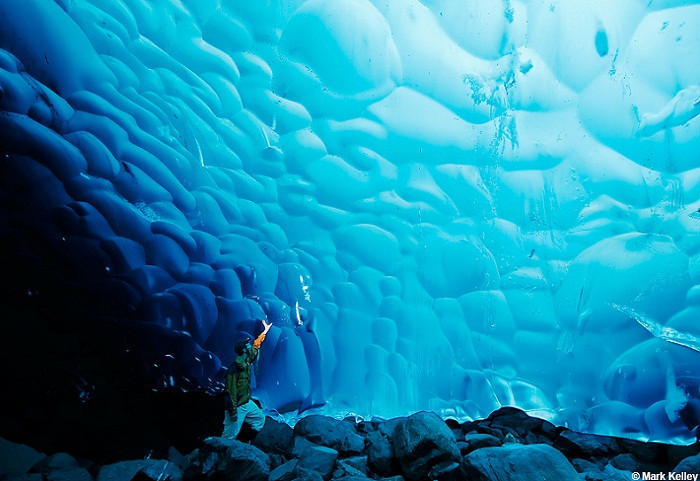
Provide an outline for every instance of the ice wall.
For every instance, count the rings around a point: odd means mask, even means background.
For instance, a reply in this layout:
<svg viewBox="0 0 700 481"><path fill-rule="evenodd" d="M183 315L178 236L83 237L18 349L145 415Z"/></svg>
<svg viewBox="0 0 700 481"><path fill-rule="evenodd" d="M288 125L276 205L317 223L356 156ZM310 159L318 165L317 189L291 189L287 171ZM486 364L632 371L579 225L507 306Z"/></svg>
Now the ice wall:
<svg viewBox="0 0 700 481"><path fill-rule="evenodd" d="M700 6L691 1L608 1L426 0L383 1L357 0L158 0L20 0L0 2L0 139L3 236L25 257L50 250L50 265L65 282L92 290L95 317L135 323L154 341L151 356L165 385L215 386L241 332L257 333L264 316L275 323L262 352L255 391L268 408L286 411L321 406L333 413L390 416L427 408L462 419L484 416L502 405L514 405L581 430L664 440L686 440L697 423L700 373L700 61Z"/></svg>

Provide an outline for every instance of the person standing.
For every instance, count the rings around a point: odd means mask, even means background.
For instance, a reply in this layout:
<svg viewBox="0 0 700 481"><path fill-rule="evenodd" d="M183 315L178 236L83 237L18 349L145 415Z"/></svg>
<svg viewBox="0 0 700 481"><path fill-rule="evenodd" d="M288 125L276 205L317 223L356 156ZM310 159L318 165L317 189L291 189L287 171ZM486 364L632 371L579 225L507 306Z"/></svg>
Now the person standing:
<svg viewBox="0 0 700 481"><path fill-rule="evenodd" d="M228 369L225 382L226 402L226 409L224 421L223 438L236 439L244 423L247 422L257 433L264 427L265 417L261 409L251 398L251 365L257 357L258 352L272 324L261 320L264 327L263 331L252 343L250 338L237 342L234 348L236 357Z"/></svg>

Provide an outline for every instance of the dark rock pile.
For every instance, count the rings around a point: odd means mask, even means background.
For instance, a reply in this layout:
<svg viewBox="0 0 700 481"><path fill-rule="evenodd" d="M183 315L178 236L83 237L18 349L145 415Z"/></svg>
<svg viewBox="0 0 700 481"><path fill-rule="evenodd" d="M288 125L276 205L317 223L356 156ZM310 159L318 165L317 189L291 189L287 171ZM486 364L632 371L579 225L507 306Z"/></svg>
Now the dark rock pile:
<svg viewBox="0 0 700 481"><path fill-rule="evenodd" d="M27 446L0 440L0 478L4 481L196 481L200 480L219 481L365 481L371 479L390 481L459 481L517 481L524 480L590 481L644 479L674 479L695 480L700 471L700 444L681 446L578 433L529 416L516 408L502 408L484 420L462 423L441 420L435 413L421 412L403 418L357 422L353 419L339 420L313 414L299 421L294 428L268 418L263 430L249 442L212 437L205 439L198 448L185 457L172 447L167 459L130 460L99 466L63 453L46 456Z"/></svg>

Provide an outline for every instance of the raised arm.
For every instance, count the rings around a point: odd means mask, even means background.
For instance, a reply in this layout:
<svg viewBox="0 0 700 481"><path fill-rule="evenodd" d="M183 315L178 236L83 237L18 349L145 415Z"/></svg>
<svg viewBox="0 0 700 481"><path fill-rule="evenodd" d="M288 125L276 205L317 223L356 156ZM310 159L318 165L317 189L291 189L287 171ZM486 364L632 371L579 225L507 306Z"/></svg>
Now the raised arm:
<svg viewBox="0 0 700 481"><path fill-rule="evenodd" d="M253 345L256 349L259 349L262 343L265 339L266 335L270 328L271 328L272 324L271 322L269 323L265 322L265 320L261 320L264 326L264 329L262 333L254 340Z"/></svg>

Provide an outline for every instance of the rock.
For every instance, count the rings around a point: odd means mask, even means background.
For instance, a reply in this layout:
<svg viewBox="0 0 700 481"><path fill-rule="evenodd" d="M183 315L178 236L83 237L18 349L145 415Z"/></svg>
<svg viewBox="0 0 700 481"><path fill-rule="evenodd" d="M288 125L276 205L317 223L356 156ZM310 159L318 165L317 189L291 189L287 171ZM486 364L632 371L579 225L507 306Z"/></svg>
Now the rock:
<svg viewBox="0 0 700 481"><path fill-rule="evenodd" d="M487 419L491 428L500 429L504 435L510 432L516 439L524 439L527 433L537 431L539 431L544 421L539 419L528 416L524 411L513 407L503 407L492 413Z"/></svg>
<svg viewBox="0 0 700 481"><path fill-rule="evenodd" d="M642 471L641 466L639 460L635 458L632 454L627 453L616 456L611 459L609 464L615 468L622 471L626 471L633 472Z"/></svg>
<svg viewBox="0 0 700 481"><path fill-rule="evenodd" d="M267 481L270 471L270 461L268 456L256 447L234 440L216 437L211 437L204 440L198 451L196 459L185 471L183 479L192 481L225 479L231 481Z"/></svg>
<svg viewBox="0 0 700 481"><path fill-rule="evenodd" d="M267 453L269 458L270 458L270 468L271 470L276 468L287 462L287 457L286 459L284 455L275 453Z"/></svg>
<svg viewBox="0 0 700 481"><path fill-rule="evenodd" d="M539 430L541 434L547 438L552 442L553 442L559 432L559 428L550 422L544 420L541 425Z"/></svg>
<svg viewBox="0 0 700 481"><path fill-rule="evenodd" d="M464 457L465 478L474 481L490 481L497 480L520 481L529 481L535 479L565 481L580 481L579 475L564 456L558 451L548 445L527 445L511 444L507 446L483 448L475 451Z"/></svg>
<svg viewBox="0 0 700 481"><path fill-rule="evenodd" d="M356 429L359 435L365 436L370 433L376 430L380 422L373 419L369 421L365 420L360 420L356 425Z"/></svg>
<svg viewBox="0 0 700 481"><path fill-rule="evenodd" d="M199 454L199 448L195 449L191 452L189 454L185 455L185 459L187 466L192 463L196 460Z"/></svg>
<svg viewBox="0 0 700 481"><path fill-rule="evenodd" d="M168 451L168 460L177 466L183 471L189 464L187 457L181 454L176 448L170 447Z"/></svg>
<svg viewBox="0 0 700 481"><path fill-rule="evenodd" d="M667 457L668 461L671 466L675 465L679 463L683 460L689 457L694 456L698 454L700 449L700 443L696 443L691 445L667 445Z"/></svg>
<svg viewBox="0 0 700 481"><path fill-rule="evenodd" d="M0 438L0 478L5 475L22 474L27 473L31 468L46 456L40 453L32 448L21 444L13 443L4 439Z"/></svg>
<svg viewBox="0 0 700 481"><path fill-rule="evenodd" d="M393 447L389 438L379 430L369 433L367 439L368 443L367 456L367 464L372 471L382 476L390 476L398 473L399 466L394 457Z"/></svg>
<svg viewBox="0 0 700 481"><path fill-rule="evenodd" d="M368 461L366 456L356 456L338 460L338 464L354 468L360 472L365 476L368 472Z"/></svg>
<svg viewBox="0 0 700 481"><path fill-rule="evenodd" d="M322 476L318 472L311 470L299 469L295 469L293 481L323 481Z"/></svg>
<svg viewBox="0 0 700 481"><path fill-rule="evenodd" d="M76 459L67 453L56 453L44 458L34 465L29 471L33 473L41 473L45 474L60 469L75 468L80 467Z"/></svg>
<svg viewBox="0 0 700 481"><path fill-rule="evenodd" d="M571 459L570 462L577 472L581 473L586 472L596 472L601 471L601 467L596 464L587 460L583 460L575 457L572 461Z"/></svg>
<svg viewBox="0 0 700 481"><path fill-rule="evenodd" d="M629 452L641 461L652 463L661 461L664 454L664 444L653 442L644 442L632 439L618 438L617 441L618 445L625 451Z"/></svg>
<svg viewBox="0 0 700 481"><path fill-rule="evenodd" d="M464 441L458 444L461 454L465 455L477 449L488 447L496 447L502 444L501 440L494 436L486 434L474 433L470 433L464 436Z"/></svg>
<svg viewBox="0 0 700 481"><path fill-rule="evenodd" d="M583 475L583 479L586 481L628 481L632 479L630 473L620 471L616 469L609 465L607 465L604 471L599 471L585 472Z"/></svg>
<svg viewBox="0 0 700 481"><path fill-rule="evenodd" d="M596 435L578 433L570 430L566 430L561 432L554 442L554 447L570 458L577 457L587 459L607 456L619 452L619 446L614 439Z"/></svg>
<svg viewBox="0 0 700 481"><path fill-rule="evenodd" d="M504 406L492 412L484 421L491 422L499 418L505 418L503 417L513 416L518 417L522 419L528 418L527 414L520 409L512 406Z"/></svg>
<svg viewBox="0 0 700 481"><path fill-rule="evenodd" d="M299 461L295 459L281 465L271 471L268 480L271 481L291 481L294 477L293 473Z"/></svg>
<svg viewBox="0 0 700 481"><path fill-rule="evenodd" d="M337 479L341 478L344 479L348 477L366 477L366 475L351 467L343 467L343 468L339 467L334 470L332 474L332 479Z"/></svg>
<svg viewBox="0 0 700 481"><path fill-rule="evenodd" d="M39 473L25 473L21 474L15 473L16 474L11 474L7 476L0 478L3 481L44 481L44 477Z"/></svg>
<svg viewBox="0 0 700 481"><path fill-rule="evenodd" d="M520 444L546 444L551 445L553 444L553 440L547 436L538 433L532 432L527 432L520 440Z"/></svg>
<svg viewBox="0 0 700 481"><path fill-rule="evenodd" d="M398 423L391 438L394 449L394 453L405 477L410 480L417 480L425 478L433 467L442 462L447 461L459 462L461 458L455 439L451 431L438 415L432 412L418 412Z"/></svg>
<svg viewBox="0 0 700 481"><path fill-rule="evenodd" d="M449 428L454 431L456 429L461 429L461 426L458 420L452 418L448 418L444 420L445 423L448 427Z"/></svg>
<svg viewBox="0 0 700 481"><path fill-rule="evenodd" d="M505 436L503 429L489 426L485 425L479 425L477 429L477 433L482 434L490 435L498 439L502 443L504 442Z"/></svg>
<svg viewBox="0 0 700 481"><path fill-rule="evenodd" d="M360 477L366 477L367 473L367 459L364 457L355 457L351 458L337 460L335 471L333 473L333 478L344 478L349 476Z"/></svg>
<svg viewBox="0 0 700 481"><path fill-rule="evenodd" d="M299 459L295 471L308 470L318 472L325 480L329 479L335 467L335 463L339 453L334 449L323 446L314 446L305 450Z"/></svg>
<svg viewBox="0 0 700 481"><path fill-rule="evenodd" d="M447 461L444 461L432 467L428 475L428 479L436 481L463 481L465 478L465 474L460 463Z"/></svg>
<svg viewBox="0 0 700 481"><path fill-rule="evenodd" d="M45 476L45 481L93 481L93 478L86 469L79 467L67 467L48 472ZM140 481L135 478L131 479L135 481Z"/></svg>
<svg viewBox="0 0 700 481"><path fill-rule="evenodd" d="M451 428L451 430L456 441L458 442L463 440L464 436L463 432L458 428Z"/></svg>
<svg viewBox="0 0 700 481"><path fill-rule="evenodd" d="M408 418L404 417L396 417L398 418L393 418L385 421L378 425L378 430L389 438L391 438L396 427L400 423L404 422Z"/></svg>
<svg viewBox="0 0 700 481"><path fill-rule="evenodd" d="M141 473L140 480L147 480L149 475L154 480L160 476L160 481L180 481L182 478L182 472L176 465L166 460L144 459L142 460L136 460L124 461L102 466L99 471L96 481L122 481L134 479L138 473Z"/></svg>
<svg viewBox="0 0 700 481"><path fill-rule="evenodd" d="M343 455L361 454L364 449L364 439L357 433L353 424L325 416L317 415L312 415L303 418L297 422L294 428L294 435L303 437L317 444L334 449Z"/></svg>
<svg viewBox="0 0 700 481"><path fill-rule="evenodd" d="M312 442L303 437L296 437L295 436L291 455L296 458L300 458L306 449L319 445Z"/></svg>
<svg viewBox="0 0 700 481"><path fill-rule="evenodd" d="M700 454L688 457L679 462L673 470L676 473L687 473L700 474Z"/></svg>
<svg viewBox="0 0 700 481"><path fill-rule="evenodd" d="M263 428L257 435L253 441L253 445L267 453L276 453L288 456L290 455L293 447L293 429L286 424L267 417Z"/></svg>

